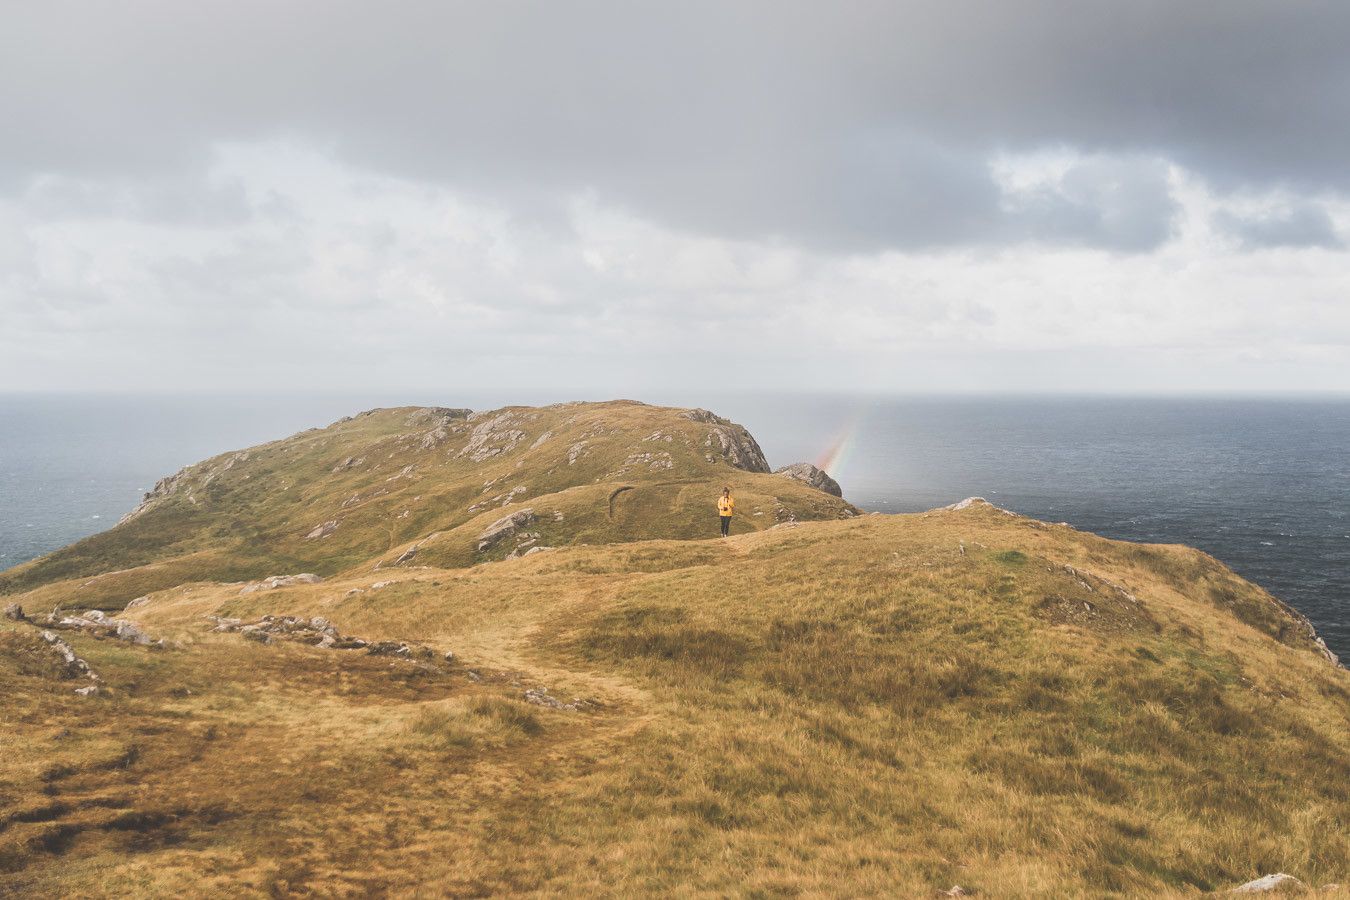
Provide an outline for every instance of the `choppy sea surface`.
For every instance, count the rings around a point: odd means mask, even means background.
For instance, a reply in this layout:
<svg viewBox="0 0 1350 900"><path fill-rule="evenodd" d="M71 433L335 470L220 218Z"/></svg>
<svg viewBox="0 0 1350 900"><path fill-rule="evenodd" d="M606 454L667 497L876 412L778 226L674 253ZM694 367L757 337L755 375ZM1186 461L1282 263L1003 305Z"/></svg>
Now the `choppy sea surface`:
<svg viewBox="0 0 1350 900"><path fill-rule="evenodd" d="M1017 512L1126 540L1185 543L1209 552L1305 613L1337 654L1350 657L1350 398L901 397L673 394L644 400L708 407L749 427L775 466L798 461L826 461L850 500L867 509L888 512L919 511L977 495ZM373 406L423 404L488 408L511 402L539 403L575 397L504 397L450 390L438 395L228 397L0 395L0 570L112 526L159 478L199 459L294 433Z"/></svg>

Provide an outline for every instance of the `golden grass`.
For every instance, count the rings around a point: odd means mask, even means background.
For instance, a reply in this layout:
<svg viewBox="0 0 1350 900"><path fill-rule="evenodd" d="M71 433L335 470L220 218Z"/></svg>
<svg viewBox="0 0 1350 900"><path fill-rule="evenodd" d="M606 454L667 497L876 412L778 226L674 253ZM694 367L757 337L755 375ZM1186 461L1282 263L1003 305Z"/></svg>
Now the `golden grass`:
<svg viewBox="0 0 1350 900"><path fill-rule="evenodd" d="M1218 890L1275 870L1318 884L1350 877L1350 678L1315 655L1263 605L1263 593L1186 548L1138 547L973 507L966 511L817 523L717 540L582 546L464 569L352 570L322 584L240 596L237 585L193 584L161 592L133 613L150 631L184 641L185 650L152 651L78 637L72 640L114 690L87 702L20 653L0 655L6 698L0 754L0 892L87 896L140 894L485 896L491 894L932 896L956 882L990 896L1179 896ZM348 634L419 640L460 655L438 674L376 656L282 644L264 647L209 632L204 613L253 616L268 612L329 616ZM523 691L538 686L595 703L573 713L525 704Z"/></svg>

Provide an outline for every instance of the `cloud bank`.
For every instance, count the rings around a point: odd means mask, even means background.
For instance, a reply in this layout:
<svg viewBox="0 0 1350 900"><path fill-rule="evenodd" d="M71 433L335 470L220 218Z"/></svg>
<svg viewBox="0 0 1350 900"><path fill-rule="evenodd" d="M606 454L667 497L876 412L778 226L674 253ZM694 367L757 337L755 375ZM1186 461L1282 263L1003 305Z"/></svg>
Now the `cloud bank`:
<svg viewBox="0 0 1350 900"><path fill-rule="evenodd" d="M58 3L21 5L0 35L0 232L0 386L16 389L322 387L455 385L491 366L506 388L548 373L557 385L614 392L672 385L894 390L1169 390L1350 389L1346 292L1350 127L1350 7L1333 3L1063 4L551 3Z"/></svg>

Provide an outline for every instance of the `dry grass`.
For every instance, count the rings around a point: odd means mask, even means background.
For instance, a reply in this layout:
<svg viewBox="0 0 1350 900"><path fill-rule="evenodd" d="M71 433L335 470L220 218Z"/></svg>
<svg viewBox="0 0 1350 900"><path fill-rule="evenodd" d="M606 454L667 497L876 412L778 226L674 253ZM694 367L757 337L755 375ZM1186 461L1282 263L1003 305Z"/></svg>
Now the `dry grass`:
<svg viewBox="0 0 1350 900"><path fill-rule="evenodd" d="M40 894L167 894L204 887L241 894L737 893L927 896L956 882L998 897L1209 892L1278 869L1317 884L1346 877L1350 781L1347 677L1305 651L1284 646L1203 598L1188 598L1127 546L979 511L813 525L722 541L579 548L459 571L419 570L377 593L343 596L378 574L247 597L205 584L162 594L141 610L146 627L193 641L187 650L155 652L89 640L76 642L115 692L93 703L8 653L6 729L0 886ZM462 652L456 665L430 675L405 662L291 645L259 646L204 631L202 613L323 612L351 633L420 639ZM1045 613L1045 597L1101 596L1096 578L1128 587L1143 608L1138 626L1108 616L1065 625ZM598 701L585 712L558 711L523 703L523 689L538 685Z"/></svg>
<svg viewBox="0 0 1350 900"><path fill-rule="evenodd" d="M458 565L371 569L405 534L369 528L362 562L334 562L324 583L245 595L209 574L244 558L203 546L202 571L175 556L173 581L130 615L180 648L155 650L75 635L71 641L111 688L102 698L79 699L29 625L0 625L0 896L424 896L545 895L932 896L956 882L990 896L1187 896L1222 889L1268 872L1287 871L1314 885L1350 878L1350 674L1325 663L1280 605L1201 553L1120 543L983 509L817 522L711 540L612 541L698 527L694 504L714 481L741 478L742 505L771 502L773 481L720 467L694 486L646 481L614 498L616 481L548 485L571 547L508 561L456 556L479 520L447 521L449 537L424 559ZM326 615L348 635L414 640L458 654L453 663L424 663L211 633L206 614L256 617L267 613ZM74 554L11 576L30 608L79 600L90 573L68 581L64 567L94 566L92 548ZM528 704L526 690L542 687L579 710ZM139 591L155 580L140 568L105 579ZM800 508L831 519L839 506L802 496ZM647 435L647 408L621 407Z"/></svg>

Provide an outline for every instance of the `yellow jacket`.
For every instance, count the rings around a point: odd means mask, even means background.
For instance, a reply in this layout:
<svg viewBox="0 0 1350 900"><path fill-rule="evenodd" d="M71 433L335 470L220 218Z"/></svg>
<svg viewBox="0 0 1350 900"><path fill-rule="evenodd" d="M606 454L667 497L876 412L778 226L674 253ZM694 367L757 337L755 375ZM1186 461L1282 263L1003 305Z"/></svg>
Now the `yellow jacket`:
<svg viewBox="0 0 1350 900"><path fill-rule="evenodd" d="M732 516L734 509L734 498L727 496L720 496L717 503L719 516Z"/></svg>

